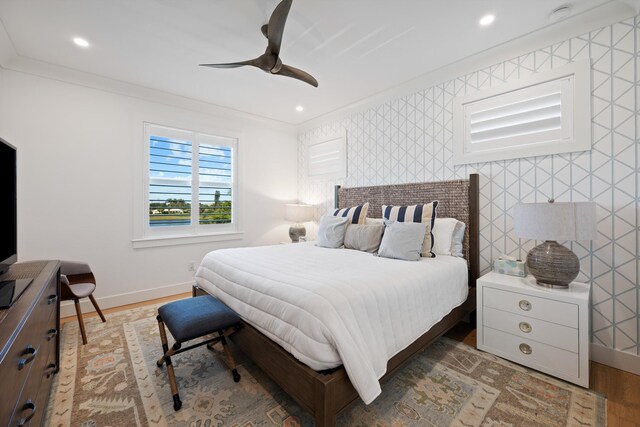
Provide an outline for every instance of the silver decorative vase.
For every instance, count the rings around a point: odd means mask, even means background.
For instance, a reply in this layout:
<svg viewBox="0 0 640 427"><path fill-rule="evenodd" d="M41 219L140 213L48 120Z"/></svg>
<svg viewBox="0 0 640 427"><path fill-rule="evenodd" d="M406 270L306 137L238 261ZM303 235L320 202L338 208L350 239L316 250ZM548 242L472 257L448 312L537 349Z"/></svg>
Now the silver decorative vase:
<svg viewBox="0 0 640 427"><path fill-rule="evenodd" d="M537 284L547 287L562 288L568 288L569 284L577 277L580 267L579 259L571 250L556 242L547 240L534 248L528 253L526 263L530 273L535 277Z"/></svg>
<svg viewBox="0 0 640 427"><path fill-rule="evenodd" d="M300 238L306 236L306 231L305 227L301 224L293 224L289 229L289 235L292 241L292 243L298 243Z"/></svg>

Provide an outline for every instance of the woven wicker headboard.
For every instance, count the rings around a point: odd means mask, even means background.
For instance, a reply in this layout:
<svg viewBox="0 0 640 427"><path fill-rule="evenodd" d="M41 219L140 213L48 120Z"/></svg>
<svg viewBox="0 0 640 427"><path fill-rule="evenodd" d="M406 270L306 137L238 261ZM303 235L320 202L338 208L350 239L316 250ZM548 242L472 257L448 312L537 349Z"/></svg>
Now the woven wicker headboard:
<svg viewBox="0 0 640 427"><path fill-rule="evenodd" d="M470 271L470 284L475 283L479 273L479 174L471 174L469 179L424 183L417 183L364 187L344 188L336 187L336 206L340 208L355 206L369 201L368 217L375 218L382 218L382 205L407 205L427 203L438 199L437 216L455 218L467 224L463 246L463 253L468 262Z"/></svg>

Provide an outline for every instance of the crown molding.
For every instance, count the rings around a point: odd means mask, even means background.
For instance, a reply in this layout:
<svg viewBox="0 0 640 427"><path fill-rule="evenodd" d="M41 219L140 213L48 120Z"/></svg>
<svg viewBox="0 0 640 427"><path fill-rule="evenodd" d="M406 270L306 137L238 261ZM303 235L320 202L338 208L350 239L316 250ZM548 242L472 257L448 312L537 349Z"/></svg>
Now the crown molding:
<svg viewBox="0 0 640 427"><path fill-rule="evenodd" d="M214 104L204 101L173 94L150 88L77 70L18 55L7 63L2 64L2 68L6 70L92 89L155 103L211 115L221 118L246 121L273 129L294 133L296 130L295 125L242 111Z"/></svg>

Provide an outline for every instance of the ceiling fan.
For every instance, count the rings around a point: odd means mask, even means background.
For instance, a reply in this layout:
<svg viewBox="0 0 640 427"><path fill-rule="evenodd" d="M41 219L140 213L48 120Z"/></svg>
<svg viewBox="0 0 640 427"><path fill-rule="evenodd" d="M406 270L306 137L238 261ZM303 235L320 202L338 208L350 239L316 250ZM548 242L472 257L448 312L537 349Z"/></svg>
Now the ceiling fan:
<svg viewBox="0 0 640 427"><path fill-rule="evenodd" d="M254 59L233 63L211 64L199 64L203 66L217 68L235 68L247 65L256 67L272 74L280 75L297 79L305 82L315 87L319 84L314 77L302 70L283 64L279 56L284 29L289 11L293 0L283 0L277 5L270 18L268 24L262 26L261 30L263 34L268 40L268 45L264 54Z"/></svg>

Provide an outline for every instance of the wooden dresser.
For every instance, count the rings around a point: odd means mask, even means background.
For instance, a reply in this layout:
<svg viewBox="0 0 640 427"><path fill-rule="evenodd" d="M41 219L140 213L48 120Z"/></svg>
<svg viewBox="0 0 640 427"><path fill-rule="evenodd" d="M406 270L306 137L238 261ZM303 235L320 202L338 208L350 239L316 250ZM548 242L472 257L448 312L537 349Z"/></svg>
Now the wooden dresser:
<svg viewBox="0 0 640 427"><path fill-rule="evenodd" d="M34 280L15 303L9 309L0 309L0 426L40 426L45 412L54 374L58 371L59 364L60 290L60 263L56 261L39 261L14 264L8 273L2 276L2 280L31 278Z"/></svg>

